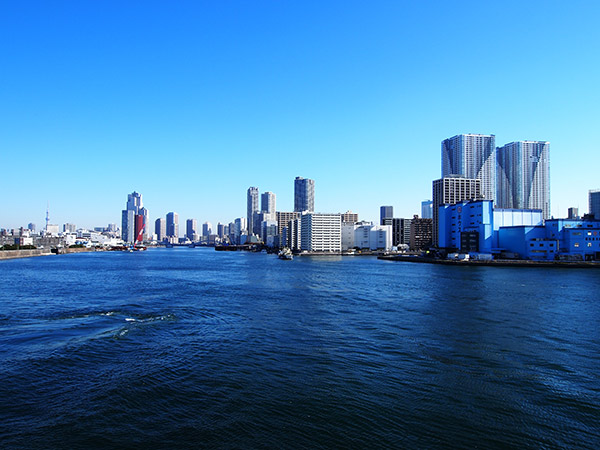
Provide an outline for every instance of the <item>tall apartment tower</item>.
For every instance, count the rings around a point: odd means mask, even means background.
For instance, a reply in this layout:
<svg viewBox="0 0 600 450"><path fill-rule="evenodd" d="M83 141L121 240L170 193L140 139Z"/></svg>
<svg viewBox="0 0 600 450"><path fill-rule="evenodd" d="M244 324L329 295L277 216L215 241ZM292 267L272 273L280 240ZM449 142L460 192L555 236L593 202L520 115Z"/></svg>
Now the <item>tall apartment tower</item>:
<svg viewBox="0 0 600 450"><path fill-rule="evenodd" d="M600 190L589 190L589 214L594 215L595 219L600 220Z"/></svg>
<svg viewBox="0 0 600 450"><path fill-rule="evenodd" d="M314 188L315 184L314 180L300 177L296 177L294 181L294 212L314 212Z"/></svg>
<svg viewBox="0 0 600 450"><path fill-rule="evenodd" d="M197 220L195 219L187 219L186 224L186 236L190 241L194 241L197 240L198 235Z"/></svg>
<svg viewBox="0 0 600 450"><path fill-rule="evenodd" d="M267 191L261 194L261 212L274 213L276 212L276 196L273 192Z"/></svg>
<svg viewBox="0 0 600 450"><path fill-rule="evenodd" d="M549 142L543 141L518 141L509 143L497 149L497 180L496 205L501 208L524 209L542 209L544 219L548 219L550 215L550 185L549 162Z"/></svg>
<svg viewBox="0 0 600 450"><path fill-rule="evenodd" d="M158 241L162 241L166 236L166 220L163 218L157 218L155 222L155 232Z"/></svg>
<svg viewBox="0 0 600 450"><path fill-rule="evenodd" d="M213 234L213 230L212 225L210 222L204 222L202 228L202 236L205 238L209 238L210 235Z"/></svg>
<svg viewBox="0 0 600 450"><path fill-rule="evenodd" d="M247 222L248 234L251 234L255 232L255 218L259 211L259 189L256 187L249 187L247 191ZM260 224L257 225L260 227Z"/></svg>
<svg viewBox="0 0 600 450"><path fill-rule="evenodd" d="M169 237L174 237L178 238L179 236L178 218L178 214L174 212L169 212L166 217L166 235Z"/></svg>
<svg viewBox="0 0 600 450"><path fill-rule="evenodd" d="M495 135L469 134L461 134L444 140L441 145L442 161L442 178L462 176L468 179L479 179L481 182L481 193L486 200L494 200L496 192L496 158ZM435 201L433 207L436 208Z"/></svg>
<svg viewBox="0 0 600 450"><path fill-rule="evenodd" d="M147 209L143 207L142 195L134 191L134 192L128 195L126 209L122 211L122 239L126 242L131 243L144 240L147 235L148 217L148 213Z"/></svg>
<svg viewBox="0 0 600 450"><path fill-rule="evenodd" d="M393 206L381 206L380 209L380 225L389 225L392 223L388 221L385 220L388 219L390 220L393 219Z"/></svg>
<svg viewBox="0 0 600 450"><path fill-rule="evenodd" d="M481 180L461 177L448 177L433 181L433 234L432 239L434 247L438 245L439 219L439 206L446 204L454 204L466 200L475 200L482 199L482 185Z"/></svg>

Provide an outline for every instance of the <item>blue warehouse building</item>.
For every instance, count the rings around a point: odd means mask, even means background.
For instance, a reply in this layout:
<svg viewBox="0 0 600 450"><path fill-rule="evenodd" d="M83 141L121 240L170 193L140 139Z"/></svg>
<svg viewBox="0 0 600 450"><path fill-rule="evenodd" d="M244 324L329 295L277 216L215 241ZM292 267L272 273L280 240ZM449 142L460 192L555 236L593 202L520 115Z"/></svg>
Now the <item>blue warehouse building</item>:
<svg viewBox="0 0 600 450"><path fill-rule="evenodd" d="M493 202L488 200L462 202L452 205L443 205L439 207L439 247L449 251L473 254L487 254L501 257L540 260L570 259L575 260L600 260L600 221L590 216L583 219L550 219L543 222L543 210L509 209L493 208Z"/></svg>

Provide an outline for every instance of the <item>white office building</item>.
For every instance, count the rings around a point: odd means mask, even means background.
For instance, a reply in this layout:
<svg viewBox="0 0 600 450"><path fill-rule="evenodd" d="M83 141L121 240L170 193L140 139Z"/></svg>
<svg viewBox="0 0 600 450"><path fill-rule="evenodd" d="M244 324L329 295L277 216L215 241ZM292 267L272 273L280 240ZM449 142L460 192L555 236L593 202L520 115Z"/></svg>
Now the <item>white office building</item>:
<svg viewBox="0 0 600 450"><path fill-rule="evenodd" d="M341 244L341 214L335 214L307 213L301 216L300 222L301 250L311 252L339 253L342 249Z"/></svg>

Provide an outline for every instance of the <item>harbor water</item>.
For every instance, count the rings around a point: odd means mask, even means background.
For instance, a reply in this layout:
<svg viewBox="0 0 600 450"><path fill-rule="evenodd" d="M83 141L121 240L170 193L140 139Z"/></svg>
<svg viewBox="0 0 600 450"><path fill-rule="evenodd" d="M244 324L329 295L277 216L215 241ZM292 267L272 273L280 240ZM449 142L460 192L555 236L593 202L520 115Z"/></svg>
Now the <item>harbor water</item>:
<svg viewBox="0 0 600 450"><path fill-rule="evenodd" d="M102 252L0 261L0 448L570 448L598 449L600 442L600 275L597 270L487 267L455 267L382 261L372 257L297 257L292 261L279 260L275 255L179 248L130 253Z"/></svg>

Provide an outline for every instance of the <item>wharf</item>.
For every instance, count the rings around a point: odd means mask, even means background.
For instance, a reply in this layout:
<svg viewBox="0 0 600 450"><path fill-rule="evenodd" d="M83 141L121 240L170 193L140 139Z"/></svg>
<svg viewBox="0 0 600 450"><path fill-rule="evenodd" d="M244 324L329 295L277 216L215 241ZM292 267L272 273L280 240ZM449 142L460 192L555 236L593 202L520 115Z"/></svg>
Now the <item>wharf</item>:
<svg viewBox="0 0 600 450"><path fill-rule="evenodd" d="M600 262L588 261L542 261L520 260L455 260L428 258L420 256L398 255L386 255L378 257L378 259L394 261L433 264L459 266L483 266L506 267L537 267L560 268L600 268Z"/></svg>
<svg viewBox="0 0 600 450"><path fill-rule="evenodd" d="M87 252L104 251L96 248L62 248L60 249L35 249L13 250L6 250L0 251L0 261L5 260L43 256L59 254L69 254Z"/></svg>

